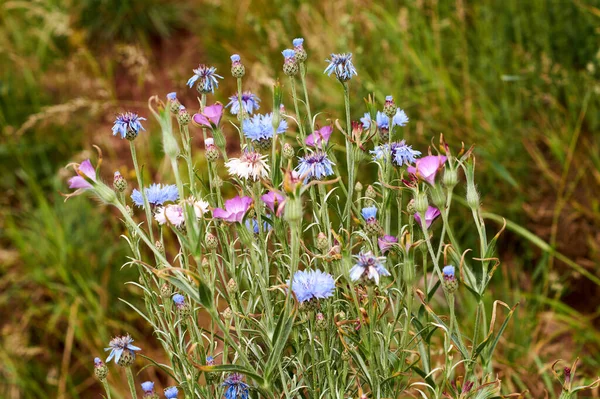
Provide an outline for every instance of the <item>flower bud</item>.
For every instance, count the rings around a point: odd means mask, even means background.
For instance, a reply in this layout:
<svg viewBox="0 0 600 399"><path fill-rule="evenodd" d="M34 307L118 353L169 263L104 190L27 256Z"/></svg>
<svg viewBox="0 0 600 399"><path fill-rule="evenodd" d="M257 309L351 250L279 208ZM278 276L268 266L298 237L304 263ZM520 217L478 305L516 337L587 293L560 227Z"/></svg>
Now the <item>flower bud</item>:
<svg viewBox="0 0 600 399"><path fill-rule="evenodd" d="M214 145L214 141L211 137L206 139L205 148L205 154L208 162L215 162L219 157L220 153L216 146Z"/></svg>
<svg viewBox="0 0 600 399"><path fill-rule="evenodd" d="M355 185L355 189L357 192L361 192L363 189L363 185L359 182L361 181L357 181Z"/></svg>
<svg viewBox="0 0 600 399"><path fill-rule="evenodd" d="M155 246L158 251L163 254L165 253L164 247L162 243L162 242L157 240L155 243Z"/></svg>
<svg viewBox="0 0 600 399"><path fill-rule="evenodd" d="M406 209L407 213L410 215L416 214L415 203L414 199L411 199L408 203Z"/></svg>
<svg viewBox="0 0 600 399"><path fill-rule="evenodd" d="M393 118L396 112L397 107L392 96L387 96L386 99L383 110L383 113L390 118Z"/></svg>
<svg viewBox="0 0 600 399"><path fill-rule="evenodd" d="M230 294L234 294L238 292L238 286L236 282L232 277L228 282L227 285L227 289Z"/></svg>
<svg viewBox="0 0 600 399"><path fill-rule="evenodd" d="M108 368L100 358L96 357L94 360L94 373L98 380L102 382L106 380L108 373Z"/></svg>
<svg viewBox="0 0 600 399"><path fill-rule="evenodd" d="M366 190L365 193L366 198L375 199L377 195L376 191L372 185L369 185Z"/></svg>
<svg viewBox="0 0 600 399"><path fill-rule="evenodd" d="M169 283L165 282L161 285L160 289L160 293L163 298L167 298L171 295L172 291L172 287Z"/></svg>
<svg viewBox="0 0 600 399"><path fill-rule="evenodd" d="M180 107L177 116L178 123L182 126L187 126L191 121L191 117L184 105L180 105Z"/></svg>
<svg viewBox="0 0 600 399"><path fill-rule="evenodd" d="M167 100L170 112L173 114L177 114L179 111L181 104L177 98L176 93L174 92L170 92L172 93L167 94Z"/></svg>
<svg viewBox="0 0 600 399"><path fill-rule="evenodd" d="M341 359L344 361L349 361L351 359L351 355L349 351L346 349L345 348L341 354Z"/></svg>
<svg viewBox="0 0 600 399"><path fill-rule="evenodd" d="M443 280L442 284L444 289L450 294L454 293L458 287L458 281L455 277L455 269L453 265L448 265L443 268L442 274L443 272Z"/></svg>
<svg viewBox="0 0 600 399"><path fill-rule="evenodd" d="M409 257L406 257L404 263L402 270L402 276L407 285L408 286L412 286L415 280L416 276L415 264L414 263Z"/></svg>
<svg viewBox="0 0 600 399"><path fill-rule="evenodd" d="M320 312L316 314L315 319L315 326L317 331L322 331L326 330L327 326L327 322L324 315Z"/></svg>
<svg viewBox="0 0 600 399"><path fill-rule="evenodd" d="M431 194L431 198L434 205L440 209L444 209L445 207L446 197L444 192L442 188L439 184L436 184L436 185L432 187Z"/></svg>
<svg viewBox="0 0 600 399"><path fill-rule="evenodd" d="M424 215L427 210L429 205L428 200L426 193L422 192L418 192L420 193L417 193L414 199L414 205L415 209L419 214ZM425 220L423 215L422 219Z"/></svg>
<svg viewBox="0 0 600 399"><path fill-rule="evenodd" d="M282 53L284 57L284 62L283 69L284 73L288 76L293 76L297 74L299 70L298 63L295 56L295 51L290 49L285 49Z"/></svg>
<svg viewBox="0 0 600 399"><path fill-rule="evenodd" d="M469 184L468 183L467 188L466 198L468 206L472 208L478 208L480 204L480 198L476 188L474 184Z"/></svg>
<svg viewBox="0 0 600 399"><path fill-rule="evenodd" d="M232 62L231 71L232 76L235 78L242 78L245 74L245 68L243 64L241 63L241 59L239 55L235 54L230 57Z"/></svg>
<svg viewBox="0 0 600 399"><path fill-rule="evenodd" d="M442 181L445 187L449 188L453 188L458 182L458 175L457 170L449 167L445 168L445 169Z"/></svg>
<svg viewBox="0 0 600 399"><path fill-rule="evenodd" d="M304 39L302 38L297 38L293 40L293 41L295 56L296 60L301 63L306 61L307 59L307 53L303 46Z"/></svg>
<svg viewBox="0 0 600 399"><path fill-rule="evenodd" d="M114 174L113 187L116 191L121 193L125 191L127 187L127 182L120 173L121 172L117 171Z"/></svg>
<svg viewBox="0 0 600 399"><path fill-rule="evenodd" d="M322 251L325 251L329 249L329 242L327 236L322 232L320 232L317 237L316 244L318 249Z"/></svg>
<svg viewBox="0 0 600 399"><path fill-rule="evenodd" d="M180 294L175 294L173 297L173 301L177 309L177 312L180 318L187 318L191 313L191 309L189 305L186 301L184 296Z"/></svg>
<svg viewBox="0 0 600 399"><path fill-rule="evenodd" d="M290 159L294 158L295 154L295 152L293 148L289 143L285 143L283 146L283 151L282 149L283 155L286 159Z"/></svg>
<svg viewBox="0 0 600 399"><path fill-rule="evenodd" d="M302 203L301 198L296 198L293 197L289 198L284 211L284 217L288 222L293 223L297 223L301 220L303 215L302 208Z"/></svg>
<svg viewBox="0 0 600 399"><path fill-rule="evenodd" d="M222 311L221 314L225 320L229 320L233 317L233 313L230 307L228 307Z"/></svg>
<svg viewBox="0 0 600 399"><path fill-rule="evenodd" d="M126 205L125 208L128 215L128 216L133 217L134 213L132 208L128 205Z"/></svg>
<svg viewBox="0 0 600 399"><path fill-rule="evenodd" d="M212 250L217 248L219 243L217 237L211 233L209 232L208 232L205 237L205 243L207 248Z"/></svg>

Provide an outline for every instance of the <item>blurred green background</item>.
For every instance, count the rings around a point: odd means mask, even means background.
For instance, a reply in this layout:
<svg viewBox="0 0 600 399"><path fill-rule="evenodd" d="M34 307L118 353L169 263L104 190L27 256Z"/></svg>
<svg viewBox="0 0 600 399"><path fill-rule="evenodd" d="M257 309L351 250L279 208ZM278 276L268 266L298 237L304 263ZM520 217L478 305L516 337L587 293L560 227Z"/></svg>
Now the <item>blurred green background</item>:
<svg viewBox="0 0 600 399"><path fill-rule="evenodd" d="M147 356L162 358L149 328L118 299L136 301L137 293L124 282L136 279L135 271L120 268L128 256L116 214L83 197L64 202L59 192L67 192L65 164L93 156L92 143L103 148L105 179L116 169L132 178L127 148L109 132L115 113L129 108L147 116L146 101L150 95L177 91L184 104L194 107L195 93L184 85L198 63L214 64L225 78L215 97L222 102L236 91L229 74L229 54L240 53L248 71L244 83L263 99L261 111L270 110L270 86L275 78L283 79L281 50L290 46L293 37L304 37L309 56L309 83L313 108L325 112L324 118L344 115L340 84L322 74L328 53L352 51L359 76L352 81L354 120L363 115L363 98L372 92L379 102L390 93L411 118L405 136L415 147L424 147L441 132L454 148L476 143L478 183L485 209L513 221L501 240L500 257L503 262L494 280L493 298L521 305L501 343L496 365L507 392L528 391L527 398L557 397L549 366L555 360L581 358L580 374L589 380L600 371L600 111L600 2L581 0L450 0L384 1L352 0L322 1L244 0L240 1L94 0L0 1L0 183L3 194L0 198L0 398L99 398L100 387L92 376L92 357L99 355L112 335L130 331ZM158 177L162 174L160 140L150 121L147 134L138 142L148 170ZM113 371L111 382L125 395L124 379ZM148 367L141 375L156 378L154 370ZM465 225L462 240L473 240ZM499 229L502 224L490 219L489 226ZM600 397L597 391L579 397Z"/></svg>

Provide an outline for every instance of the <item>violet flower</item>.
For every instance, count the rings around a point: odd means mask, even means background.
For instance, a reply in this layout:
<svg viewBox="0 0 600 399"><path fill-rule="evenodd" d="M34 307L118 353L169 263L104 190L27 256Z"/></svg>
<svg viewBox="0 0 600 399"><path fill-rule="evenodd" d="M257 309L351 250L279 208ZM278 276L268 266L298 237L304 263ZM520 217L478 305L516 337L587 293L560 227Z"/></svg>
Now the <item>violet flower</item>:
<svg viewBox="0 0 600 399"><path fill-rule="evenodd" d="M326 146L333 131L333 127L331 125L327 125L314 132L306 137L305 141L306 145L314 147L319 147L324 144Z"/></svg>
<svg viewBox="0 0 600 399"><path fill-rule="evenodd" d="M210 106L205 107L201 113L197 113L193 115L192 120L197 126L212 128L219 125L223 112L224 108L222 104L218 102Z"/></svg>
<svg viewBox="0 0 600 399"><path fill-rule="evenodd" d="M278 217L283 210L284 206L285 197L281 194L275 191L269 191L268 193L261 196L261 199L270 210L273 214L274 212Z"/></svg>
<svg viewBox="0 0 600 399"><path fill-rule="evenodd" d="M85 178L80 175L82 173L90 179L94 181L97 179L96 172L89 159L87 159L77 166L76 168L78 175L73 177L68 180L69 184L69 188L80 189L87 189L92 188L92 184L89 183Z"/></svg>
<svg viewBox="0 0 600 399"><path fill-rule="evenodd" d="M447 158L441 155L437 156L430 155L419 159L415 161L415 166L409 166L406 170L410 173L432 185L434 185L437 172L443 167L445 162Z"/></svg>
<svg viewBox="0 0 600 399"><path fill-rule="evenodd" d="M388 252L392 249L394 245L398 243L398 238L394 236L388 235L384 235L383 237L379 237L378 240L378 245L380 250L382 254L384 254Z"/></svg>
<svg viewBox="0 0 600 399"><path fill-rule="evenodd" d="M435 208L436 207L429 206L426 211L424 217L425 215L425 223L427 228L429 228L435 219L439 216L440 216L440 212L439 209ZM414 214L414 217L418 224L421 225L421 218L418 212Z"/></svg>
<svg viewBox="0 0 600 399"><path fill-rule="evenodd" d="M213 217L229 222L241 222L244 216L252 204L253 202L252 198L244 196L244 197L237 196L224 202L225 203L225 209L219 208L214 209L213 213Z"/></svg>

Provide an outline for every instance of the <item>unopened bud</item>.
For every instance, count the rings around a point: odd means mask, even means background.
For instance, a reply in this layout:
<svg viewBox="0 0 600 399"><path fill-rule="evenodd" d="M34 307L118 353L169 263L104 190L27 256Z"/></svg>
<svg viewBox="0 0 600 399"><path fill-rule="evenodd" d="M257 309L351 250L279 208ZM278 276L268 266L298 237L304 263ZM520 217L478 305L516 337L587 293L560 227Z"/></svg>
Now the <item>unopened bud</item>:
<svg viewBox="0 0 600 399"><path fill-rule="evenodd" d="M97 378L102 382L105 381L108 375L108 368L100 358L96 357L94 360L94 373Z"/></svg>
<svg viewBox="0 0 600 399"><path fill-rule="evenodd" d="M449 167L447 167L444 172L443 179L442 181L445 187L449 188L453 188L458 182L458 175L457 170Z"/></svg>
<svg viewBox="0 0 600 399"><path fill-rule="evenodd" d="M357 192L361 192L363 189L363 185L359 182L361 181L357 181L355 185L355 189Z"/></svg>
<svg viewBox="0 0 600 399"><path fill-rule="evenodd" d="M329 242L327 236L322 232L320 232L317 237L316 244L318 249L322 250L320 251L325 251L329 249Z"/></svg>
<svg viewBox="0 0 600 399"><path fill-rule="evenodd" d="M236 282L232 277L228 282L227 285L227 289L230 294L234 294L238 292L238 286Z"/></svg>
<svg viewBox="0 0 600 399"><path fill-rule="evenodd" d="M289 143L285 143L283 146L283 151L282 149L283 155L286 159L291 159L295 156L295 152L293 148Z"/></svg>
<svg viewBox="0 0 600 399"><path fill-rule="evenodd" d="M233 317L233 313L230 307L228 307L221 312L221 313L223 317L225 320L229 320Z"/></svg>
<svg viewBox="0 0 600 399"><path fill-rule="evenodd" d="M422 192L418 192L420 193L417 193L414 199L414 203L415 211L422 215L424 215L427 210L429 205L428 200L426 193Z"/></svg>
<svg viewBox="0 0 600 399"><path fill-rule="evenodd" d="M163 298L167 298L171 295L172 291L172 286L168 283L166 282L162 284L160 288L160 293Z"/></svg>
<svg viewBox="0 0 600 399"><path fill-rule="evenodd" d="M478 208L480 204L480 198L476 188L473 184L469 184L468 183L467 188L466 198L468 206L472 208Z"/></svg>
<svg viewBox="0 0 600 399"><path fill-rule="evenodd" d="M241 63L241 59L239 55L235 54L230 57L231 59L232 64L231 69L231 73L234 78L242 78L245 74L245 68L243 64Z"/></svg>
<svg viewBox="0 0 600 399"><path fill-rule="evenodd" d="M365 193L366 198L375 199L377 195L376 191L372 185L369 185L366 190Z"/></svg>
<svg viewBox="0 0 600 399"><path fill-rule="evenodd" d="M205 239L205 243L207 248L212 250L217 248L219 243L217 237L211 233L210 232L206 234Z"/></svg>
<svg viewBox="0 0 600 399"><path fill-rule="evenodd" d="M438 184L437 184L431 188L431 198L434 205L440 209L442 209L445 207L446 197L442 187Z"/></svg>
<svg viewBox="0 0 600 399"><path fill-rule="evenodd" d="M121 193L125 191L127 187L127 182L120 173L121 172L117 171L114 174L113 186L116 191L121 192Z"/></svg>
<svg viewBox="0 0 600 399"><path fill-rule="evenodd" d="M190 123L191 119L190 115L185 107L186 106L181 105L178 112L177 117L178 123L182 126L186 126Z"/></svg>
<svg viewBox="0 0 600 399"><path fill-rule="evenodd" d="M392 118L395 115L397 107L392 96L387 96L386 99L383 110L383 112L388 118Z"/></svg>
<svg viewBox="0 0 600 399"><path fill-rule="evenodd" d="M315 326L318 332L319 331L324 331L327 327L327 322L324 315L320 312L316 314L315 319Z"/></svg>

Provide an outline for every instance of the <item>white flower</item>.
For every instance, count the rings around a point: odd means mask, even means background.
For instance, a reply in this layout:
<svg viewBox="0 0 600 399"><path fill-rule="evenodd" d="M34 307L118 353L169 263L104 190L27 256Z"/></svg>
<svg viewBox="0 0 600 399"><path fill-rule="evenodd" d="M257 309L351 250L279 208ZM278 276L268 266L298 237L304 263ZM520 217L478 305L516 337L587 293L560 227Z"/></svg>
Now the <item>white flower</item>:
<svg viewBox="0 0 600 399"><path fill-rule="evenodd" d="M267 178L270 170L265 161L266 157L257 152L249 151L243 153L240 158L232 158L225 164L230 174L245 179L251 178L256 181L260 178Z"/></svg>
<svg viewBox="0 0 600 399"><path fill-rule="evenodd" d="M203 214L207 213L209 210L209 203L206 201L200 199L193 202L193 205L195 213L197 218L201 218Z"/></svg>
<svg viewBox="0 0 600 399"><path fill-rule="evenodd" d="M155 218L160 225L169 224L178 227L182 225L185 219L183 213L183 209L180 205L170 204L163 207L158 208L155 215Z"/></svg>

